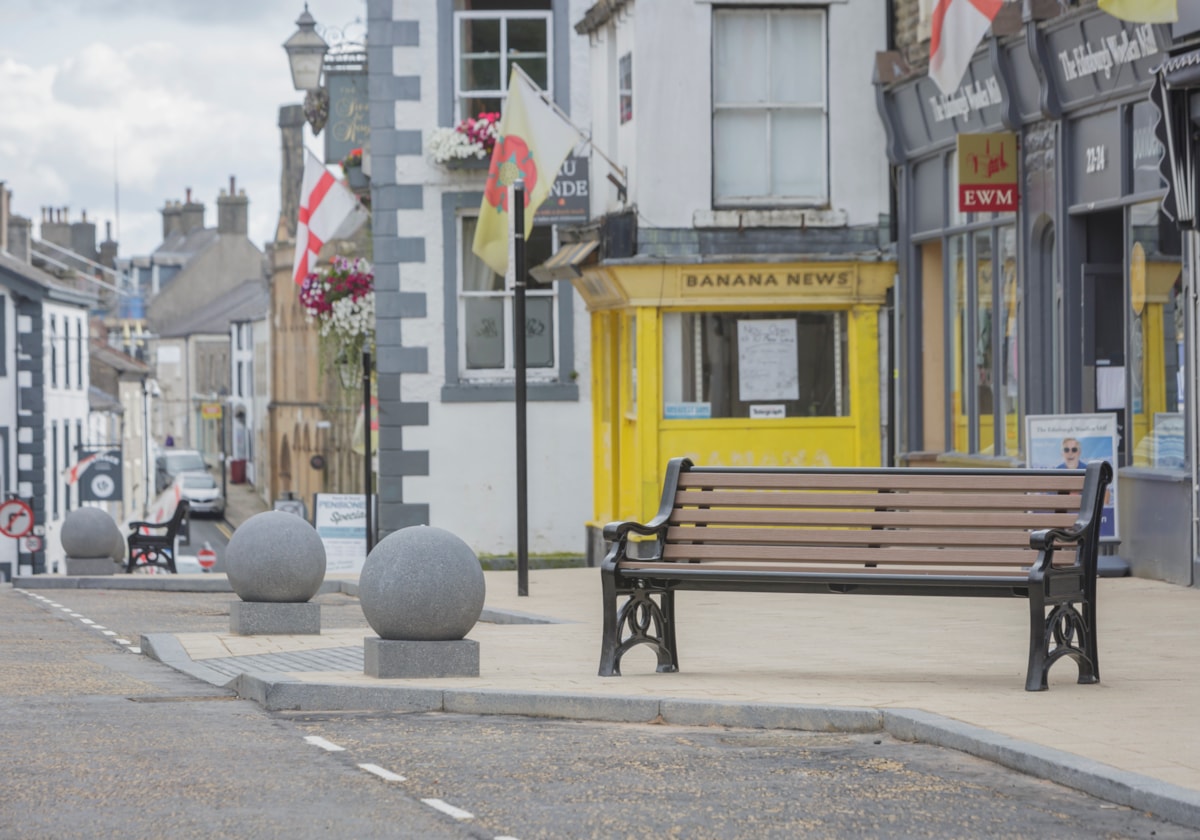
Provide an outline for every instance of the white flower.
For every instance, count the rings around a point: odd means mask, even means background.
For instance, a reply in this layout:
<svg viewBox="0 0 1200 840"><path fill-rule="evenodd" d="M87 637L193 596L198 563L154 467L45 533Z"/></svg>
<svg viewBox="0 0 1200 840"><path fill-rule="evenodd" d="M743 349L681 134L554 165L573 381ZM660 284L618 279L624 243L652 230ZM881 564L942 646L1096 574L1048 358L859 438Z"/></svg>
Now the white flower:
<svg viewBox="0 0 1200 840"><path fill-rule="evenodd" d="M427 145L427 149L435 163L441 164L451 160L475 158L481 160L486 157L487 151L481 143L471 141L466 135L453 128L441 127L431 132Z"/></svg>

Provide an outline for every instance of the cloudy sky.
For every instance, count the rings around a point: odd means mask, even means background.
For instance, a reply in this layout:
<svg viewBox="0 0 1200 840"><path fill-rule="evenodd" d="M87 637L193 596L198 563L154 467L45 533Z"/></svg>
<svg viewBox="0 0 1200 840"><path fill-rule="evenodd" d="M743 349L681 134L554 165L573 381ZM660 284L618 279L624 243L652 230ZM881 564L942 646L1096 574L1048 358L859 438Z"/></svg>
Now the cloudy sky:
<svg viewBox="0 0 1200 840"><path fill-rule="evenodd" d="M111 222L123 257L150 253L161 241L161 209L167 200L183 200L186 188L206 206L206 226L216 226L216 198L233 175L250 200L250 238L260 247L273 238L279 211L280 137L277 122L279 106L302 103L303 95L293 90L283 43L294 31L304 0L0 0L0 178L13 193L13 212L31 218L38 236L42 206L67 207L73 222L85 211L103 240L106 222ZM308 7L320 26L365 26L365 0L309 0ZM305 133L308 147L319 153L323 143Z"/></svg>

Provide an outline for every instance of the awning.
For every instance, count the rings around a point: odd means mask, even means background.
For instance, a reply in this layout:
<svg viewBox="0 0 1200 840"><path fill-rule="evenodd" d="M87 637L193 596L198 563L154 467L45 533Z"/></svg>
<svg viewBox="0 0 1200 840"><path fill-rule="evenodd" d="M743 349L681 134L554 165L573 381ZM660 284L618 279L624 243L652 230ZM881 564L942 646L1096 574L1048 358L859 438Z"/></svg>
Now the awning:
<svg viewBox="0 0 1200 840"><path fill-rule="evenodd" d="M562 280L571 280L583 275L579 268L596 249L600 243L597 239L562 245L557 252L542 264L530 269L530 274L540 282L545 283Z"/></svg>

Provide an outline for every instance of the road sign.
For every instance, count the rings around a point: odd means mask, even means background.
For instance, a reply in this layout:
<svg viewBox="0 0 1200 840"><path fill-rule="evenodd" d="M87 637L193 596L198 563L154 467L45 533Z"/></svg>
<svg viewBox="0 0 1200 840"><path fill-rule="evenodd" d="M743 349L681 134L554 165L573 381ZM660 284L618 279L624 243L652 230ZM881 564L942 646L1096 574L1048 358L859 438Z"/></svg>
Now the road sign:
<svg viewBox="0 0 1200 840"><path fill-rule="evenodd" d="M216 561L216 553L206 541L205 547L197 553L197 560L202 569L208 570L214 568Z"/></svg>
<svg viewBox="0 0 1200 840"><path fill-rule="evenodd" d="M31 554L40 551L42 547L42 541L40 537L36 536L27 536L21 539L21 546L23 551Z"/></svg>
<svg viewBox="0 0 1200 840"><path fill-rule="evenodd" d="M0 534L14 538L25 537L33 528L33 511L27 503L19 499L10 499L0 504Z"/></svg>

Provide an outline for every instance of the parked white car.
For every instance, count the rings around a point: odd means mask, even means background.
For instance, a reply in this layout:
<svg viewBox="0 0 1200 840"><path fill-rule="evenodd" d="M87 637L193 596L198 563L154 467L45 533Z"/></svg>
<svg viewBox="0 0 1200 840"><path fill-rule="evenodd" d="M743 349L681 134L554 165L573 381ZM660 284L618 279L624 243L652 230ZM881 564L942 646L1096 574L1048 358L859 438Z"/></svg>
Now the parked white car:
<svg viewBox="0 0 1200 840"><path fill-rule="evenodd" d="M216 516L223 515L225 508L225 500L220 487L212 476L205 472L188 472L180 475L177 479L181 488L181 497L189 502L191 514L208 514Z"/></svg>

